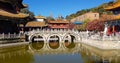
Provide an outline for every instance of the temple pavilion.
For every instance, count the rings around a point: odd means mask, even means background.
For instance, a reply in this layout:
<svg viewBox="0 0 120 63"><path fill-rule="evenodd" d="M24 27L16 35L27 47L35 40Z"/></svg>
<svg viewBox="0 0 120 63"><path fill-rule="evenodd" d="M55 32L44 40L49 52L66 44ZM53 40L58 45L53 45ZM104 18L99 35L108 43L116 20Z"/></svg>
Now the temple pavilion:
<svg viewBox="0 0 120 63"><path fill-rule="evenodd" d="M69 29L70 27L70 22L68 21L61 20L57 20L55 21L48 21L48 27L51 29Z"/></svg>
<svg viewBox="0 0 120 63"><path fill-rule="evenodd" d="M24 18L28 17L28 15L21 13L20 14L20 10L23 8L25 8L25 7L22 3L23 0L0 0L0 33L19 33L19 31L18 24L20 19L26 19Z"/></svg>
<svg viewBox="0 0 120 63"><path fill-rule="evenodd" d="M113 12L114 16L110 18L107 19L113 19L111 20L106 21L108 25L108 31L106 32L111 33L113 33L120 32L120 1L116 1L118 2L114 2L111 6L110 4L109 6L105 8L105 10Z"/></svg>
<svg viewBox="0 0 120 63"><path fill-rule="evenodd" d="M40 30L48 28L47 27L47 21L45 17L41 16L35 16L35 21L31 21L27 23L25 27L25 31L28 31L40 29Z"/></svg>

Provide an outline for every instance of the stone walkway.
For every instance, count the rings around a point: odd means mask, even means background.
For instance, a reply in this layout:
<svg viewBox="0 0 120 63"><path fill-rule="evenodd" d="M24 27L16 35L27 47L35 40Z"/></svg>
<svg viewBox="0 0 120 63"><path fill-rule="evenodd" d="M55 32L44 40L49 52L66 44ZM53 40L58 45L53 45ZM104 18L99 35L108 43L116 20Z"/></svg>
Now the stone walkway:
<svg viewBox="0 0 120 63"><path fill-rule="evenodd" d="M107 50L114 49L120 49L120 41L103 41L97 40L87 39L83 39L82 42L83 43L97 48L102 49L109 49Z"/></svg>
<svg viewBox="0 0 120 63"><path fill-rule="evenodd" d="M0 48L3 47L14 46L21 45L25 45L30 43L28 42L17 42L19 43L14 43L4 44L0 44Z"/></svg>

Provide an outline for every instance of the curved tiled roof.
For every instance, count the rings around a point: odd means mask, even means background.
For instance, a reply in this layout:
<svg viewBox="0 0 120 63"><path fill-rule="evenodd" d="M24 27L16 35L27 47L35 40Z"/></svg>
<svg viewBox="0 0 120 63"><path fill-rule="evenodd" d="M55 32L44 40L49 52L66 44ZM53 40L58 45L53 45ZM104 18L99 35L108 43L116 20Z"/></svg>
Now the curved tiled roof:
<svg viewBox="0 0 120 63"><path fill-rule="evenodd" d="M16 14L12 13L2 10L0 10L0 16L8 17L13 18L24 18L29 16L29 15L21 13Z"/></svg>
<svg viewBox="0 0 120 63"><path fill-rule="evenodd" d="M29 21L26 25L26 27L36 27L47 26L45 23L46 22L42 22L32 21L30 23Z"/></svg>
<svg viewBox="0 0 120 63"><path fill-rule="evenodd" d="M103 9L108 10L113 10L117 8L120 8L120 2L117 2Z"/></svg>
<svg viewBox="0 0 120 63"><path fill-rule="evenodd" d="M105 21L103 22L111 21L115 21L120 19L120 15L105 15L107 14L103 15L99 18L101 19L92 20L95 21Z"/></svg>
<svg viewBox="0 0 120 63"><path fill-rule="evenodd" d="M10 3L12 5L16 5L21 7L19 8L24 8L29 7L25 4L22 4L22 1L24 0L0 0L0 2Z"/></svg>
<svg viewBox="0 0 120 63"><path fill-rule="evenodd" d="M114 15L109 15L105 14L101 16L101 21L109 21L116 20L116 16Z"/></svg>
<svg viewBox="0 0 120 63"><path fill-rule="evenodd" d="M116 19L120 19L120 15L116 15Z"/></svg>
<svg viewBox="0 0 120 63"><path fill-rule="evenodd" d="M2 2L16 2L17 1L22 2L24 0L0 0Z"/></svg>
<svg viewBox="0 0 120 63"><path fill-rule="evenodd" d="M0 0L0 2L12 3L14 3L18 2L22 3L23 0Z"/></svg>
<svg viewBox="0 0 120 63"><path fill-rule="evenodd" d="M40 19L47 19L45 17L41 16L35 16L35 18Z"/></svg>
<svg viewBox="0 0 120 63"><path fill-rule="evenodd" d="M49 23L69 23L69 21L49 21Z"/></svg>

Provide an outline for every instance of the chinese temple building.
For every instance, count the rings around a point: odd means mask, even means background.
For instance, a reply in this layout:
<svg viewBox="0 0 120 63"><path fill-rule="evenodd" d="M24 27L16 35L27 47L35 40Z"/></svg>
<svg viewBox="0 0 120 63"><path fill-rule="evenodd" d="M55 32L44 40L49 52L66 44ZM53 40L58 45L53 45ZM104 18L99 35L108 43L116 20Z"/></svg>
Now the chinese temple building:
<svg viewBox="0 0 120 63"><path fill-rule="evenodd" d="M47 21L45 17L41 16L35 16L36 20L36 21L41 22L46 22Z"/></svg>
<svg viewBox="0 0 120 63"><path fill-rule="evenodd" d="M19 33L18 23L20 19L26 19L24 18L28 17L28 15L21 13L20 14L20 9L25 8L25 7L22 3L23 0L0 0L0 33Z"/></svg>
<svg viewBox="0 0 120 63"><path fill-rule="evenodd" d="M41 16L35 16L36 20L34 21L28 22L25 27L25 31L29 31L37 29L42 29L40 30L45 29L47 28L47 22L46 24L47 21L45 17Z"/></svg>
<svg viewBox="0 0 120 63"><path fill-rule="evenodd" d="M116 2L109 6L105 8L105 10L110 11L111 11L116 15L120 14L120 1L118 2Z"/></svg>
<svg viewBox="0 0 120 63"><path fill-rule="evenodd" d="M113 4L105 8L105 10L110 11L112 11L114 15L115 16L113 16L110 18L108 18L113 20L108 20L107 22L108 26L108 30L107 33L109 34L113 33L120 32L120 1L118 1L114 3Z"/></svg>
<svg viewBox="0 0 120 63"><path fill-rule="evenodd" d="M69 21L65 21L58 20L54 21L48 21L48 27L51 29L69 29L70 28L69 23L70 25Z"/></svg>

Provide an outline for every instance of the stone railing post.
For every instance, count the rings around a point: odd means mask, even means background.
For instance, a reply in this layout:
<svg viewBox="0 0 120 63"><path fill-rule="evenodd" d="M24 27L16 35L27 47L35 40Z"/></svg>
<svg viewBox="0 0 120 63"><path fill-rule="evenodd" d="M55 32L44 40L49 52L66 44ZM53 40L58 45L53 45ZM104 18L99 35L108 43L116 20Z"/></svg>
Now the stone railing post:
<svg viewBox="0 0 120 63"><path fill-rule="evenodd" d="M0 34L0 40L2 38L2 34Z"/></svg>
<svg viewBox="0 0 120 63"><path fill-rule="evenodd" d="M2 33L2 37L4 40L4 33Z"/></svg>
<svg viewBox="0 0 120 63"><path fill-rule="evenodd" d="M10 33L8 33L8 38L10 38Z"/></svg>
<svg viewBox="0 0 120 63"><path fill-rule="evenodd" d="M17 37L15 32L13 38Z"/></svg>
<svg viewBox="0 0 120 63"><path fill-rule="evenodd" d="M19 33L18 36L19 38L21 35L21 33ZM25 31L24 35L26 33Z"/></svg>

